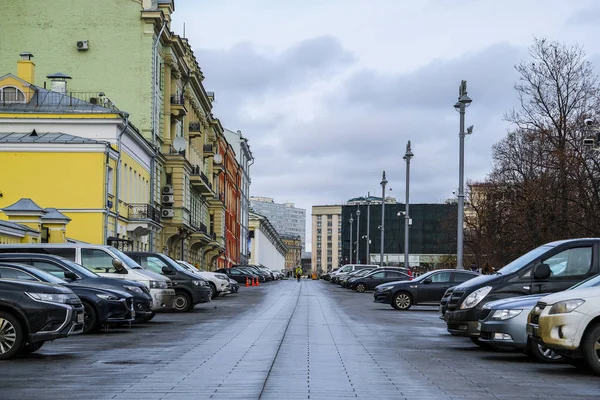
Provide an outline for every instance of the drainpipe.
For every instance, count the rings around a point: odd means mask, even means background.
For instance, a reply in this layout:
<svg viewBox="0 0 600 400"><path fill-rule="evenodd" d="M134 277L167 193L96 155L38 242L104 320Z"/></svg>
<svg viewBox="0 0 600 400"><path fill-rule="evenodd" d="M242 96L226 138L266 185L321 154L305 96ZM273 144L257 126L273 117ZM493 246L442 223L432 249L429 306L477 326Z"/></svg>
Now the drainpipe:
<svg viewBox="0 0 600 400"><path fill-rule="evenodd" d="M158 65L156 58L158 45L163 32L166 27L166 22L165 20L153 46L153 63L154 67L153 69L152 86L153 90L152 97L152 144L153 152L150 164L151 168L150 181L150 203L152 207L154 207L156 186L156 167L157 145L157 137L156 133L157 129L156 122L156 106L157 98L155 91L156 79L158 72ZM154 232L150 231L149 238L150 245L149 250L154 251Z"/></svg>
<svg viewBox="0 0 600 400"><path fill-rule="evenodd" d="M128 127L129 122L128 121L129 113L121 113L124 118L124 126L122 130L119 134L117 139L118 157L116 165L116 174L115 182L116 180L115 203L115 211L116 217L114 231L114 236L117 237L118 231L119 206L120 194L120 181L121 173L120 175L121 167L121 151L122 137Z"/></svg>
<svg viewBox="0 0 600 400"><path fill-rule="evenodd" d="M106 143L106 149L105 153L106 157L105 166L105 184L104 203L105 210L104 233L104 243L102 244L107 244L108 232L108 223L110 208L108 205L109 187L109 182L108 177L109 173L110 151L110 143Z"/></svg>

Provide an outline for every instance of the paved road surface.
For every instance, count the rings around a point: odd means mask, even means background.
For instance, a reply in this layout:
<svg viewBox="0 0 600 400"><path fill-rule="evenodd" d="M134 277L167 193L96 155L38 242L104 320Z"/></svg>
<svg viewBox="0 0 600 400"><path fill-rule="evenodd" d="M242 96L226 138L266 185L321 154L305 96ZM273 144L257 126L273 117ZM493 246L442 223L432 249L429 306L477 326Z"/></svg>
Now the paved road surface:
<svg viewBox="0 0 600 400"><path fill-rule="evenodd" d="M407 312L399 312L386 305L374 304L370 293L359 294L322 281L303 280L300 284L291 280L264 284L259 287L241 288L240 293L200 305L190 314L160 314L151 323L60 340L45 345L38 354L0 363L0 399L179 399L331 399L368 398L391 399L566 399L598 399L600 387L600 378L582 373L569 365L544 365L533 362L521 354L485 352L473 345L468 339L450 337L435 308L417 307Z"/></svg>

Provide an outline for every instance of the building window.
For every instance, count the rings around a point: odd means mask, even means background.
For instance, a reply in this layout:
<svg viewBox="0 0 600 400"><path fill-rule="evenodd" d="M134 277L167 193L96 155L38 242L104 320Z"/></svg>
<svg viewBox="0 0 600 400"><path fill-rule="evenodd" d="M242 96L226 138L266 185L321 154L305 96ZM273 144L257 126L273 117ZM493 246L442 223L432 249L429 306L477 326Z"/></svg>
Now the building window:
<svg viewBox="0 0 600 400"><path fill-rule="evenodd" d="M113 195L114 193L114 177L113 168L109 167L108 168L107 174L108 194Z"/></svg>
<svg viewBox="0 0 600 400"><path fill-rule="evenodd" d="M332 221L328 221L327 226L330 227L332 226Z"/></svg>
<svg viewBox="0 0 600 400"><path fill-rule="evenodd" d="M332 230L330 227L327 231L327 232L330 236L332 234Z"/></svg>
<svg viewBox="0 0 600 400"><path fill-rule="evenodd" d="M25 103L25 97L22 91L14 87L8 86L0 88L0 103Z"/></svg>
<svg viewBox="0 0 600 400"><path fill-rule="evenodd" d="M332 241L332 236L330 235L328 236L327 237L327 241L330 242Z"/></svg>

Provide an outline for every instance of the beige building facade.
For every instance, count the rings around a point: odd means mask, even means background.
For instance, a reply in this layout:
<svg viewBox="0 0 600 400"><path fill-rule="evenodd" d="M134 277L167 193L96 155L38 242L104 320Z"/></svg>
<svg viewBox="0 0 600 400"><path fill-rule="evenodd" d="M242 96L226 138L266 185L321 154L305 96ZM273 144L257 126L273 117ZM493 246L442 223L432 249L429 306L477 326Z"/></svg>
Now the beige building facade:
<svg viewBox="0 0 600 400"><path fill-rule="evenodd" d="M338 267L342 259L341 251L342 247L341 238L342 232L341 217L343 208L339 205L321 205L312 207L311 225L312 233L312 270L317 273L326 272Z"/></svg>

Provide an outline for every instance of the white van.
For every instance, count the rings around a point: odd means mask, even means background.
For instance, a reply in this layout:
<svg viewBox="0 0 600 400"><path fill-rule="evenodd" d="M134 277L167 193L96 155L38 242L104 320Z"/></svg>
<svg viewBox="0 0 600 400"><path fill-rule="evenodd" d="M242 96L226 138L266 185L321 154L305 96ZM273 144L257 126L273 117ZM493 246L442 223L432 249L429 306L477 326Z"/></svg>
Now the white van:
<svg viewBox="0 0 600 400"><path fill-rule="evenodd" d="M117 279L126 279L142 283L149 288L152 299L152 311L173 309L175 296L175 292L169 279L159 274L143 269L129 257L113 246L103 245L95 245L79 243L67 244L20 244L0 245L0 253L37 253L61 256L71 260L96 273L100 276Z"/></svg>

